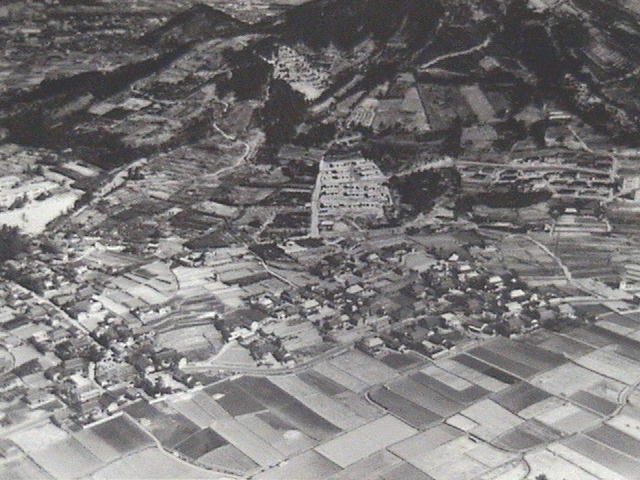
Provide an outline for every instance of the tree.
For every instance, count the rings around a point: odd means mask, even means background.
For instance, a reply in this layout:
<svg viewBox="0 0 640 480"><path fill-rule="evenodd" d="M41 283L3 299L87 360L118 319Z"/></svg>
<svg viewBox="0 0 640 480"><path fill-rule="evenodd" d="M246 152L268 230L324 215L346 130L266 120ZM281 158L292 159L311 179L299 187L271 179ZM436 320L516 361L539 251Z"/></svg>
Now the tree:
<svg viewBox="0 0 640 480"><path fill-rule="evenodd" d="M28 242L17 227L7 226L9 225L3 225L0 229L0 263L16 258L21 253L25 252L28 247Z"/></svg>
<svg viewBox="0 0 640 480"><path fill-rule="evenodd" d="M306 109L306 102L302 94L292 89L288 83L279 79L275 79L270 85L268 98L262 110L260 115L268 143L273 144L282 144L288 142L293 136L295 132L295 127L303 120Z"/></svg>

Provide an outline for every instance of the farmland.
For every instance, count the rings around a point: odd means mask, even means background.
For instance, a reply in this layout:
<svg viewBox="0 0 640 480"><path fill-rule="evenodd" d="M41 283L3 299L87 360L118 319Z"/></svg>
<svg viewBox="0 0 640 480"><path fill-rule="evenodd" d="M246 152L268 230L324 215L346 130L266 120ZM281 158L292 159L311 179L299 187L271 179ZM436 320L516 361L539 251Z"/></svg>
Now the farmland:
<svg viewBox="0 0 640 480"><path fill-rule="evenodd" d="M18 432L9 438L27 457L5 462L6 471L41 469L56 478L66 478L72 457L77 477L110 478L153 461L144 475L162 477L161 470L186 478L217 478L221 475L253 476L259 480L283 478L373 478L374 472L382 479L446 479L498 475L515 475L523 469L522 457L534 472L565 472L586 479L638 478L640 446L640 396L634 389L640 382L640 372L634 335L640 328L637 316L623 316L630 333L624 337L601 326L583 326L564 332L541 331L520 339L494 338L430 362L392 361L397 370L362 352L351 350L294 373L264 377L241 375L194 390L153 401L141 400L127 407L124 413L71 435L50 424L35 430ZM45 429L46 441L38 435Z"/></svg>

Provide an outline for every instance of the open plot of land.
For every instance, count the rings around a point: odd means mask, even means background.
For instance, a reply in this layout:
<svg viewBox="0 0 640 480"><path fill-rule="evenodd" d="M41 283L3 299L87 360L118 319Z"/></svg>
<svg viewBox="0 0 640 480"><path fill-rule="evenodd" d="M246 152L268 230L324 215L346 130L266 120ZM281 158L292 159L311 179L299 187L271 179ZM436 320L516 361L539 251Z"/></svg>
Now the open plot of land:
<svg viewBox="0 0 640 480"><path fill-rule="evenodd" d="M600 348L611 344L615 341L609 337L604 329L595 330L594 328L584 327L579 327L571 331L570 335L574 338L595 348Z"/></svg>
<svg viewBox="0 0 640 480"><path fill-rule="evenodd" d="M392 416L388 415L332 440L316 448L317 451L339 466L344 468L378 451L415 434L416 430Z"/></svg>

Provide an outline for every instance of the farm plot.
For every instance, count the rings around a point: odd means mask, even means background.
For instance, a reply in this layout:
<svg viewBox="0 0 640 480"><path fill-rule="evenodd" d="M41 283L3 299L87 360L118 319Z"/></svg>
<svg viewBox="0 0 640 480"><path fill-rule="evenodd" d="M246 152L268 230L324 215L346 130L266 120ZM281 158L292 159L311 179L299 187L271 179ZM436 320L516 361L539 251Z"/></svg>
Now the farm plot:
<svg viewBox="0 0 640 480"><path fill-rule="evenodd" d="M541 348L563 355L566 355L572 358L577 357L592 352L595 348L573 338L559 334L548 332L544 332L548 334L545 340L538 344Z"/></svg>
<svg viewBox="0 0 640 480"><path fill-rule="evenodd" d="M316 371L312 370L307 371L297 375L299 379L326 395L331 396L337 395L347 391L347 388Z"/></svg>
<svg viewBox="0 0 640 480"><path fill-rule="evenodd" d="M256 470L259 466L246 455L233 445L227 444L211 451L204 455L198 458L197 462L210 468L220 468L237 472L242 475L246 475Z"/></svg>
<svg viewBox="0 0 640 480"><path fill-rule="evenodd" d="M322 455L312 450L292 458L275 468L259 474L254 478L257 480L278 480L285 479L308 480L323 480L340 471L340 467Z"/></svg>
<svg viewBox="0 0 640 480"><path fill-rule="evenodd" d="M377 475L376 480L432 480L432 478L415 467L408 463L402 463L385 472Z"/></svg>
<svg viewBox="0 0 640 480"><path fill-rule="evenodd" d="M230 418L218 420L213 423L211 428L220 436L224 438L227 442L233 445L260 466L265 467L274 465L281 461L285 458L282 454L235 419Z"/></svg>
<svg viewBox="0 0 640 480"><path fill-rule="evenodd" d="M558 396L564 396L568 397L582 390L587 390L598 383L604 380L604 377L583 367L573 364L566 364L540 374L531 380L531 384Z"/></svg>
<svg viewBox="0 0 640 480"><path fill-rule="evenodd" d="M472 405L461 412L460 414L474 422L478 425L469 432L489 442L500 435L521 424L524 420L513 414L490 399L486 399Z"/></svg>
<svg viewBox="0 0 640 480"><path fill-rule="evenodd" d="M497 403L511 412L517 414L521 411L529 407L550 397L550 394L526 382L522 382L498 393L490 397Z"/></svg>
<svg viewBox="0 0 640 480"><path fill-rule="evenodd" d="M389 352L380 358L380 361L389 367L397 370L402 371L408 369L417 365L425 361L417 355L410 352L406 353Z"/></svg>
<svg viewBox="0 0 640 480"><path fill-rule="evenodd" d="M591 431L587 432L587 436L624 454L628 455L633 458L640 459L640 441L637 439L617 429L605 424Z"/></svg>
<svg viewBox="0 0 640 480"><path fill-rule="evenodd" d="M402 458L409 460L417 457L421 455L426 451L430 451L439 447L457 438L462 437L465 433L459 429L443 424L428 429L396 444L390 447L389 450Z"/></svg>
<svg viewBox="0 0 640 480"><path fill-rule="evenodd" d="M606 399L587 391L583 391L581 390L570 396L571 400L583 407L597 414L605 416L613 414L617 408L617 404L612 401Z"/></svg>
<svg viewBox="0 0 640 480"><path fill-rule="evenodd" d="M413 381L423 385L454 401L458 404L469 404L481 398L490 392L486 389L451 374L434 366L428 370L424 369L409 376ZM430 371L430 375L424 372Z"/></svg>
<svg viewBox="0 0 640 480"><path fill-rule="evenodd" d="M206 428L195 433L177 445L174 450L194 460L205 455L211 451L221 447L229 443L225 439L209 428Z"/></svg>
<svg viewBox="0 0 640 480"><path fill-rule="evenodd" d="M228 381L210 386L204 389L207 394L214 397L216 402L231 416L238 416L253 413L260 411L266 410L265 406L253 398L253 396L249 395L237 385L237 381Z"/></svg>
<svg viewBox="0 0 640 480"><path fill-rule="evenodd" d="M540 347L530 343L517 340L506 339L501 337L489 342L486 347L493 352L504 356L512 360L531 367L537 371L545 371L566 363L566 359L562 355Z"/></svg>
<svg viewBox="0 0 640 480"><path fill-rule="evenodd" d="M270 381L288 393L307 407L342 430L348 430L359 427L367 421L341 403L319 392L295 376L283 376L281 377L273 377Z"/></svg>
<svg viewBox="0 0 640 480"><path fill-rule="evenodd" d="M323 362L313 368L312 372L316 372L323 376L353 392L359 393L366 389L369 385L355 376L338 368L329 362Z"/></svg>
<svg viewBox="0 0 640 480"><path fill-rule="evenodd" d="M608 421L607 424L617 429L638 440L640 440L640 409L632 405L627 405L620 413Z"/></svg>
<svg viewBox="0 0 640 480"><path fill-rule="evenodd" d="M322 440L340 433L340 429L310 409L283 390L265 378L251 377L243 377L237 380L237 384L247 395L251 395L257 401L268 407L271 411L311 437L318 440Z"/></svg>
<svg viewBox="0 0 640 480"><path fill-rule="evenodd" d="M125 478L135 480L171 480L179 478L183 480L216 480L221 478L220 474L190 465L154 448L150 448L125 457L104 467L91 476L96 480L108 480L116 478Z"/></svg>
<svg viewBox="0 0 640 480"><path fill-rule="evenodd" d="M388 389L417 405L444 418L458 412L463 408L462 404L458 403L430 388L409 378L402 378L392 382L387 385Z"/></svg>
<svg viewBox="0 0 640 480"><path fill-rule="evenodd" d="M258 413L258 414L242 416L237 418L239 422L270 445L287 457L298 454L316 445L317 442L283 420L269 412Z"/></svg>
<svg viewBox="0 0 640 480"><path fill-rule="evenodd" d="M329 363L341 370L362 380L370 386L385 382L397 376L397 372L383 363L358 351L350 351L329 361Z"/></svg>
<svg viewBox="0 0 640 480"><path fill-rule="evenodd" d="M117 456L126 455L144 448L154 445L154 440L129 418L125 415L124 414L79 432L76 437L86 448L93 452L98 456L104 455L108 452L113 451ZM113 460L110 453L105 461Z"/></svg>
<svg viewBox="0 0 640 480"><path fill-rule="evenodd" d="M435 446L431 448L419 448L419 442L413 444L406 442L391 447L393 452L423 472L437 480L451 478L461 479L472 478L486 471L487 467L480 462L465 454L479 445L466 436L457 435L453 438L447 440L445 432L438 432L435 439L430 443ZM429 443L429 437L422 438Z"/></svg>
<svg viewBox="0 0 640 480"><path fill-rule="evenodd" d="M629 480L636 480L640 479L640 462L618 452L610 447L585 436L580 435L566 440L562 443L566 446L584 456Z"/></svg>
<svg viewBox="0 0 640 480"><path fill-rule="evenodd" d="M170 404L172 409L173 409L180 414L196 425L200 428L207 428L216 418L216 416L210 415L199 405L192 399L188 399L172 400Z"/></svg>
<svg viewBox="0 0 640 480"><path fill-rule="evenodd" d="M378 478L389 472L403 463L401 459L386 450L380 450L372 455L352 464L348 467L334 475L330 480L342 480Z"/></svg>
<svg viewBox="0 0 640 480"><path fill-rule="evenodd" d="M33 450L29 452L30 457L47 472L55 478L80 478L85 477L104 465L104 464L78 441L75 438L69 437L66 440L58 441L47 447L42 449Z"/></svg>
<svg viewBox="0 0 640 480"><path fill-rule="evenodd" d="M407 438L415 434L416 430L392 416L387 415L350 432L344 434L314 449L339 466L345 468L350 465L369 456L375 452Z"/></svg>
<svg viewBox="0 0 640 480"><path fill-rule="evenodd" d="M125 411L134 418L146 429L150 431L160 442L165 448L172 448L199 430L199 427L182 415L169 409L166 404L161 403L154 405L150 405L146 400L142 400L126 408ZM166 411L160 411L162 407Z"/></svg>
<svg viewBox="0 0 640 480"><path fill-rule="evenodd" d="M477 372L492 378L500 382L504 385L509 385L514 384L520 381L518 378L507 372L478 359L465 354L461 354L453 357L453 360Z"/></svg>
<svg viewBox="0 0 640 480"><path fill-rule="evenodd" d="M515 451L521 451L530 449L537 446L547 444L561 438L561 433L535 420L528 420L528 421L505 433L496 440L496 445L508 450Z"/></svg>
<svg viewBox="0 0 640 480"><path fill-rule="evenodd" d="M547 475L552 471L557 478L565 478L575 480L599 480L597 477L589 473L582 468L558 455L554 454L546 449L535 453L528 454L525 458L531 469L531 478L535 478L543 474Z"/></svg>
<svg viewBox="0 0 640 480"><path fill-rule="evenodd" d="M419 406L400 395L390 390L386 387L379 387L369 392L369 397L376 403L394 415L410 425L417 428L429 425L436 422L440 421L442 417L431 411Z"/></svg>
<svg viewBox="0 0 640 480"><path fill-rule="evenodd" d="M578 358L576 362L588 369L595 371L604 376L612 378L628 385L631 385L640 379L640 363L634 361L617 353L612 349L607 349L603 348Z"/></svg>
<svg viewBox="0 0 640 480"><path fill-rule="evenodd" d="M552 428L565 434L570 435L596 425L601 421L600 417L575 405L567 403L545 411L535 417L535 419Z"/></svg>
<svg viewBox="0 0 640 480"><path fill-rule="evenodd" d="M47 473L43 471L40 467L27 457L23 457L18 459L11 459L0 464L0 480L47 480L50 478Z"/></svg>
<svg viewBox="0 0 640 480"><path fill-rule="evenodd" d="M529 378L539 371L529 365L512 359L504 355L491 350L485 347L477 347L470 350L468 353L474 357L487 363L495 366L518 378Z"/></svg>
<svg viewBox="0 0 640 480"><path fill-rule="evenodd" d="M490 392L495 392L507 387L510 384L498 380L475 369L469 367L458 361L446 359L438 361L439 367L452 375L458 377ZM427 375L431 375L428 371Z"/></svg>

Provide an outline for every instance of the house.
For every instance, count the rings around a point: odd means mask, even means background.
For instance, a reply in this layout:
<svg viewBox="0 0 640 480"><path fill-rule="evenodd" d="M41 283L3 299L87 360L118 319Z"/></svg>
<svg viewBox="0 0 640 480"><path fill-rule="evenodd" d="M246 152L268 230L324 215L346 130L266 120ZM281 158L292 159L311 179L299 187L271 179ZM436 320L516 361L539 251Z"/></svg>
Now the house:
<svg viewBox="0 0 640 480"><path fill-rule="evenodd" d="M70 400L78 405L81 405L93 401L97 401L101 395L101 391L98 385L92 380L79 374L74 374L65 381L63 386L63 390L65 394Z"/></svg>
<svg viewBox="0 0 640 480"><path fill-rule="evenodd" d="M0 376L0 393L7 392L13 390L22 386L23 384L20 378L12 373L10 372Z"/></svg>
<svg viewBox="0 0 640 480"><path fill-rule="evenodd" d="M361 340L358 344L359 348L365 352L370 354L374 354L380 352L384 348L385 344L381 338L376 336L371 336L373 337L368 337Z"/></svg>

